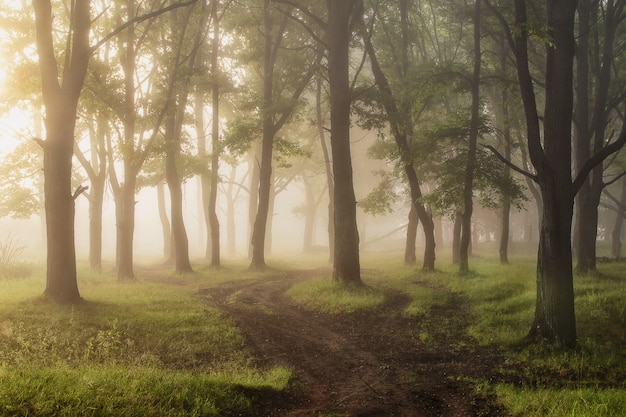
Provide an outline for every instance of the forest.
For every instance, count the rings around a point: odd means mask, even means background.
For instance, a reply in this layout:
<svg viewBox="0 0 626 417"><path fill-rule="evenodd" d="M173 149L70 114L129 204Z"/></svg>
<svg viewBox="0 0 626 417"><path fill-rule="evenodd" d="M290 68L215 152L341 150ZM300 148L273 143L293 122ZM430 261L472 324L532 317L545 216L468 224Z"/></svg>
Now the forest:
<svg viewBox="0 0 626 417"><path fill-rule="evenodd" d="M143 0L0 0L0 44L7 55L0 75L0 416L33 416L605 416L626 416L626 261L622 252L626 206L626 72L626 0Z"/></svg>

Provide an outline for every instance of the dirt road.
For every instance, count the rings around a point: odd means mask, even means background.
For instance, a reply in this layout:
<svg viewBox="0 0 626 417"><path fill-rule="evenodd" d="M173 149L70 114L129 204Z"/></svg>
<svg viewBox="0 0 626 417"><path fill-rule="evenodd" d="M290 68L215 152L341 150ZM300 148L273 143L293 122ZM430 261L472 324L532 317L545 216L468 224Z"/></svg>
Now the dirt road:
<svg viewBox="0 0 626 417"><path fill-rule="evenodd" d="M284 293L295 283L320 271L292 271L285 276L203 290L202 294L210 302L230 316L244 332L248 347L263 366L285 365L293 369L293 386L285 393L256 393L254 417L336 416L365 417L386 416L420 417L447 416L501 416L503 411L483 396L475 394L470 381L475 378L492 378L502 359L497 354L472 342L465 332L468 320L464 299L453 293L447 305L433 310L429 316L421 319L406 318L401 313L411 299L398 291L385 306L372 312L336 315L308 311L293 303Z"/></svg>

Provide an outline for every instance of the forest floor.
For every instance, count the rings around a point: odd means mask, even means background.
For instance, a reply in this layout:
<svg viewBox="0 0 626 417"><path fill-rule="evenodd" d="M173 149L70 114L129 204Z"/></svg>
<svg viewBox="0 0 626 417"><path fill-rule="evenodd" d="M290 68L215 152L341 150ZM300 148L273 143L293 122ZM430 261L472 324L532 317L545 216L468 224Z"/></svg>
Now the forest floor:
<svg viewBox="0 0 626 417"><path fill-rule="evenodd" d="M466 329L471 320L467 303L460 294L449 294L447 305L433 308L426 317L409 318L401 313L410 301L409 296L401 292L393 293L388 302L376 310L339 315L310 311L294 303L285 293L294 283L320 273L319 270L292 271L259 281L232 283L199 291L202 297L232 318L246 336L246 347L257 360L258 367L287 366L294 372L290 388L284 392L265 390L249 393L253 399L254 410L243 417L284 417L309 416L313 417L440 416L502 416L504 412L492 399L477 392L472 382L496 379L504 361L495 349L477 345L468 335Z"/></svg>

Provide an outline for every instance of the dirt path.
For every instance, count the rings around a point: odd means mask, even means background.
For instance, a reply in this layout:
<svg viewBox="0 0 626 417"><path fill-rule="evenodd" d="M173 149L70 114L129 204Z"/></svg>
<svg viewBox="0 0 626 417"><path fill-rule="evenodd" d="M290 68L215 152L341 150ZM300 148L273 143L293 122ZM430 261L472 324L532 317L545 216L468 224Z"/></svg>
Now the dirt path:
<svg viewBox="0 0 626 417"><path fill-rule="evenodd" d="M293 271L280 278L203 290L201 294L217 307L231 316L246 335L248 347L263 366L284 365L293 369L293 383L289 392L278 395L269 393L257 395L254 417L335 415L357 417L394 416L418 417L423 416L500 416L502 412L485 399L475 395L467 381L471 378L490 378L500 361L498 356L473 344L463 332L468 319L464 315L463 299L455 295L451 296L449 306L435 310L427 320L406 319L400 313L410 300L405 294L398 293L383 307L373 312L341 315L316 313L302 309L287 298L284 293L295 283L320 271Z"/></svg>

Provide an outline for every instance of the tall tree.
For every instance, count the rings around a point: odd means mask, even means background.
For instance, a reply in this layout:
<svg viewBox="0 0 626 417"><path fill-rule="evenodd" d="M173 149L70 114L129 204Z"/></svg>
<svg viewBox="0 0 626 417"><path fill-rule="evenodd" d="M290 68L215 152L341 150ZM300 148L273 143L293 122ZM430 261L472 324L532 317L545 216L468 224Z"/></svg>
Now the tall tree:
<svg viewBox="0 0 626 417"><path fill-rule="evenodd" d="M611 96L610 88L615 66L615 50L614 45L619 24L624 20L624 9L626 2L622 0L609 0L605 2L593 2L589 0L579 0L578 11L578 44L576 56L576 74L575 85L576 101L574 118L575 156L575 168L580 170L593 153L597 152L606 144L606 132L609 127L610 117L614 104L624 101ZM596 246L598 222L598 208L602 192L605 186L603 164L597 164L583 184L576 197L575 233L576 269L578 273L592 273L596 271ZM599 15L603 24L599 25L594 22L600 20Z"/></svg>
<svg viewBox="0 0 626 417"><path fill-rule="evenodd" d="M431 215L422 202L422 193L415 167L409 140L412 127L410 109L405 109L401 111L387 78L378 61L374 48L370 39L370 34L363 32L365 48L369 57L375 81L381 93L382 105L386 112L391 127L391 131L399 151L401 164L409 185L411 200L410 214L415 212L422 223L425 235L425 249L423 263L423 270L435 270L435 250L434 223ZM411 240L414 246L415 237Z"/></svg>
<svg viewBox="0 0 626 417"><path fill-rule="evenodd" d="M218 57L220 50L220 31L218 15L219 0L213 0L211 11L211 22L213 25L213 37L211 43L211 55L210 70L213 78L212 89L212 122L211 139L212 143L210 185L208 207L208 214L211 237L211 266L214 268L219 268L221 264L220 235L220 225L216 210L217 194L217 190L219 175L220 144L219 135L219 123L220 89L218 73L219 73L219 64Z"/></svg>
<svg viewBox="0 0 626 417"><path fill-rule="evenodd" d="M464 179L463 198L464 199L462 216L460 248L460 259L459 268L462 273L467 273L469 270L469 251L471 239L471 222L473 209L474 175L476 160L477 139L479 134L480 116L480 98L479 94L481 67L481 30L480 26L481 12L481 0L475 0L474 21L474 46L473 50L474 56L474 64L473 73L471 81L471 95L472 99L471 112L471 119L467 157L467 162Z"/></svg>
<svg viewBox="0 0 626 417"><path fill-rule="evenodd" d="M353 176L350 143L350 118L351 98L349 72L349 54L353 19L363 13L363 3L359 0L327 0L328 20L327 24L328 54L328 73L330 97L331 145L334 180L334 218L335 232L333 278L338 281L351 284L361 284L359 241L356 214L356 200L353 184Z"/></svg>
<svg viewBox="0 0 626 417"><path fill-rule="evenodd" d="M574 305L571 235L574 197L592 168L621 147L626 139L626 129L622 129L619 139L608 145L588 159L572 181L571 153L573 97L573 62L576 48L574 32L577 1L565 0L549 0L547 6L547 25L551 42L546 45L546 67L545 100L542 141L539 116L532 77L529 69L528 48L529 25L525 0L515 0L515 18L516 30L514 40L518 76L526 117L529 157L537 173L531 177L540 185L543 204L542 222L537 263L537 294L534 320L529 333L532 338L554 341L565 347L576 345L576 323Z"/></svg>
<svg viewBox="0 0 626 417"><path fill-rule="evenodd" d="M90 13L90 1L86 0L72 3L70 11L70 22L64 54L65 60L61 77L59 77L59 65L56 58L53 37L53 14L50 0L33 0L36 20L36 41L41 73L43 102L46 112L45 122L46 132L46 139L40 142L44 152L44 186L47 239L47 280L44 294L60 302L74 303L81 299L77 283L74 229L74 201L84 189L79 187L73 194L71 188L72 162L74 144L74 134L78 101L86 74L90 55L89 35L91 22Z"/></svg>

